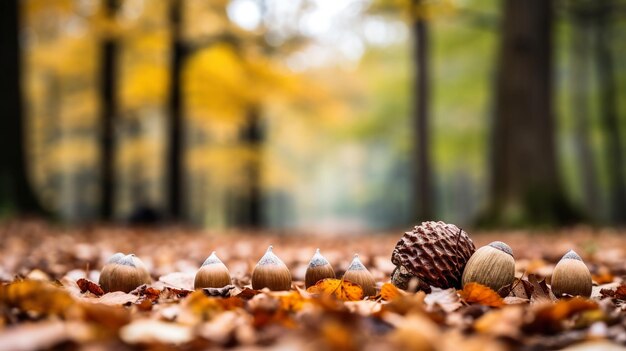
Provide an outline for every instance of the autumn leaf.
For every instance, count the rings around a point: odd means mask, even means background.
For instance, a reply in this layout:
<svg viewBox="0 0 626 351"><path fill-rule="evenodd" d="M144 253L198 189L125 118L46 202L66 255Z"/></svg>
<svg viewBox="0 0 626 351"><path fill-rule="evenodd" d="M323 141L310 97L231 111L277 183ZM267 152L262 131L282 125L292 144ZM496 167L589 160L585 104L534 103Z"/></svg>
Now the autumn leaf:
<svg viewBox="0 0 626 351"><path fill-rule="evenodd" d="M309 287L306 292L313 294L333 296L338 299L344 301L355 301L363 299L363 291L360 286L347 280L327 278L320 281L313 286Z"/></svg>
<svg viewBox="0 0 626 351"><path fill-rule="evenodd" d="M81 289L81 293L87 292L88 291L97 296L101 296L105 294L101 287L97 284L96 283L84 278L79 278L76 282L80 289Z"/></svg>
<svg viewBox="0 0 626 351"><path fill-rule="evenodd" d="M503 299L499 296L497 292L486 286L476 283L472 282L465 285L464 289L459 291L459 293L462 299L469 303L475 303L486 306L496 307L500 307L504 305Z"/></svg>
<svg viewBox="0 0 626 351"><path fill-rule="evenodd" d="M55 286L48 282L29 280L19 281L0 287L0 302L5 305L18 308L25 311L29 311L46 314L62 315L76 302L67 291Z"/></svg>
<svg viewBox="0 0 626 351"><path fill-rule="evenodd" d="M389 301L401 296L405 295L407 294L403 291L402 291L390 283L384 283L382 286L380 294L380 298L381 298L386 301Z"/></svg>

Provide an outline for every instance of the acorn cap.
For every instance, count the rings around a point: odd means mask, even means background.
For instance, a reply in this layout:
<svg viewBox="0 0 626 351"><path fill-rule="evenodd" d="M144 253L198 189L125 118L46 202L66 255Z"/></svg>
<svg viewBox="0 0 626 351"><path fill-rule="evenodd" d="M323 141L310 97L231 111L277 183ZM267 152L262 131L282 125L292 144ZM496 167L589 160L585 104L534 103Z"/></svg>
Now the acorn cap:
<svg viewBox="0 0 626 351"><path fill-rule="evenodd" d="M134 255L126 255L116 262L109 264L101 271L99 284L105 292L122 291L127 293L133 290L142 284L146 284L144 272L135 265Z"/></svg>
<svg viewBox="0 0 626 351"><path fill-rule="evenodd" d="M496 291L505 286L512 283L515 278L515 262L512 250L508 245L500 241L496 241L478 249L470 258L465 267L462 278L462 282L463 286L471 282L475 282L487 286Z"/></svg>
<svg viewBox="0 0 626 351"><path fill-rule="evenodd" d="M552 293L559 298L567 295L576 296L590 297L592 290L592 278L588 268L577 253L570 249L561 259L554 268L551 280Z"/></svg>
<svg viewBox="0 0 626 351"><path fill-rule="evenodd" d="M305 274L305 284L306 288L315 285L319 281L323 279L336 277L335 273L332 267L328 261L320 252L319 247L313 256L310 261Z"/></svg>
<svg viewBox="0 0 626 351"><path fill-rule="evenodd" d="M291 286L291 275L286 265L273 252L273 247L270 245L263 257L259 260L252 273L252 285L253 289L258 290L265 288L275 291L290 290Z"/></svg>
<svg viewBox="0 0 626 351"><path fill-rule="evenodd" d="M117 263L117 262L125 256L123 253L119 252L118 252L109 257L105 264Z"/></svg>
<svg viewBox="0 0 626 351"><path fill-rule="evenodd" d="M209 288L221 288L231 284L231 277L227 268L217 256L214 250L209 257L204 262L195 275L194 284L194 289Z"/></svg>
<svg viewBox="0 0 626 351"><path fill-rule="evenodd" d="M392 283L399 288L406 290L409 286L409 282L417 278L421 289L428 290L430 286L446 289L451 287L460 288L463 268L475 250L474 244L466 232L454 225L441 222L435 222L429 221L417 226L410 232L406 232L398 242L392 253L391 260L396 267L392 275Z"/></svg>
<svg viewBox="0 0 626 351"><path fill-rule="evenodd" d="M360 259L358 254L355 254L353 259L350 265L344 274L343 279L359 285L363 290L364 296L372 296L376 295L375 281L372 275L363 264Z"/></svg>

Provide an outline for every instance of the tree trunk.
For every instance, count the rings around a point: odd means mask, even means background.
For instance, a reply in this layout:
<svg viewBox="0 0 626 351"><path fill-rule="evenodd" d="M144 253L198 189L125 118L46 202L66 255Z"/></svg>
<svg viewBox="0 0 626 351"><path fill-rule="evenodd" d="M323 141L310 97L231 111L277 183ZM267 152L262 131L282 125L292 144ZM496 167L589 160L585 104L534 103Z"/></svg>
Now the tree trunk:
<svg viewBox="0 0 626 351"><path fill-rule="evenodd" d="M19 40L19 26L20 12L18 0L2 0L0 4L0 47L2 51L0 55L0 66L3 70L3 75L0 81L0 109L3 115L0 119L0 139L3 143L0 153L0 210L12 210L20 214L40 215L45 213L36 196L31 186L27 166L25 123L22 108L21 83L21 58Z"/></svg>
<svg viewBox="0 0 626 351"><path fill-rule="evenodd" d="M626 223L626 191L621 139L617 108L617 89L611 48L613 1L605 0L598 3L598 11L595 22L596 26L595 52L600 94L600 113L603 126L605 130L606 138L605 153L608 178L611 209L611 220L616 223Z"/></svg>
<svg viewBox="0 0 626 351"><path fill-rule="evenodd" d="M575 148L579 159L578 164L582 190L583 207L590 216L596 220L599 216L600 203L598 193L596 170L590 138L590 111L588 101L589 97L590 53L589 23L585 18L574 14L572 26L571 53L572 66L571 99L572 115L574 124Z"/></svg>
<svg viewBox="0 0 626 351"><path fill-rule="evenodd" d="M114 161L114 132L115 116L117 112L116 86L117 84L117 69L116 65L118 50L118 46L114 37L108 35L102 43L100 88L101 98L101 176L101 200L100 217L104 220L111 220L114 213L115 178ZM106 0L105 5L106 14L108 19L114 18L117 10L117 0Z"/></svg>
<svg viewBox="0 0 626 351"><path fill-rule="evenodd" d="M182 81L181 76L182 70L182 66L186 56L186 49L181 37L182 17L182 0L172 0L170 11L171 35L171 45L172 55L170 65L170 88L168 108L170 116L168 154L168 201L169 215L172 220L181 220L184 216L183 210L186 201L185 192L183 188L184 168L184 144L183 106L181 90L182 88Z"/></svg>
<svg viewBox="0 0 626 351"><path fill-rule="evenodd" d="M241 201L238 205L242 212L238 219L236 225L245 227L259 229L262 225L262 196L261 173L261 160L262 154L261 150L264 139L264 132L259 107L255 105L249 109L246 124L240 134L240 142L251 149L256 157L247 164L245 168L248 183L242 195L238 197Z"/></svg>
<svg viewBox="0 0 626 351"><path fill-rule="evenodd" d="M431 220L435 209L432 193L430 151L429 118L429 87L428 36L428 26L424 19L418 17L413 24L413 37L414 43L413 48L414 52L413 56L415 71L414 91L415 91L413 118L414 150L412 163L413 167L413 183L415 207L413 219L418 221L425 220Z"/></svg>
<svg viewBox="0 0 626 351"><path fill-rule="evenodd" d="M552 0L504 0L503 34L497 81L494 123L492 128L490 205L481 224L512 225L547 224L562 224L575 219L574 212L567 202L558 176L555 140L555 122L552 103L552 25L553 17Z"/></svg>

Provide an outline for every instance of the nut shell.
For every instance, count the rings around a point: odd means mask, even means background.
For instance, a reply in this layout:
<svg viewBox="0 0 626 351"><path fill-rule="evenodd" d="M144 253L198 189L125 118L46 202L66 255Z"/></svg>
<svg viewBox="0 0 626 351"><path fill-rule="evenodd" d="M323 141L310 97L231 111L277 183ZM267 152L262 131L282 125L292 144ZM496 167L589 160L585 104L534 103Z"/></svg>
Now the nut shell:
<svg viewBox="0 0 626 351"><path fill-rule="evenodd" d="M435 222L429 221L417 226L411 232L406 232L398 242L392 253L391 261L396 267L392 276L392 283L402 289L407 289L411 278L417 278L421 289L428 290L432 286L444 289L451 288L460 288L463 269L475 250L475 246L465 231L452 224L447 224L443 222Z"/></svg>
<svg viewBox="0 0 626 351"><path fill-rule="evenodd" d="M105 292L122 291L128 293L141 285L151 283L146 281L145 272L135 265L133 255L128 255L115 262L105 265L100 275L99 284Z"/></svg>
<svg viewBox="0 0 626 351"><path fill-rule="evenodd" d="M571 250L557 263L554 269L551 280L552 293L559 298L567 295L576 296L590 297L592 290L592 278L589 270L578 254Z"/></svg>
<svg viewBox="0 0 626 351"><path fill-rule="evenodd" d="M204 262L196 274L194 280L194 289L209 288L221 288L231 284L231 277L228 269L218 257L214 251Z"/></svg>
<svg viewBox="0 0 626 351"><path fill-rule="evenodd" d="M259 260L252 273L252 288L258 290L265 288L275 291L290 290L291 286L291 275L289 270L282 260L274 254L272 246L270 246L263 257Z"/></svg>
<svg viewBox="0 0 626 351"><path fill-rule="evenodd" d="M319 281L323 279L336 277L335 273L332 267L326 258L321 254L319 249L317 249L314 255L311 259L307 268L305 275L305 284L306 288L315 285Z"/></svg>
<svg viewBox="0 0 626 351"><path fill-rule="evenodd" d="M515 261L511 249L507 244L500 242L493 242L488 245L480 248L471 256L465 267L462 278L462 282L463 286L471 282L475 282L487 286L496 291L513 282L515 278Z"/></svg>
<svg viewBox="0 0 626 351"><path fill-rule="evenodd" d="M359 258L358 254L355 254L353 260L348 268L344 274L343 279L359 285L363 290L364 296L372 296L376 295L376 284L372 274L367 269L362 263Z"/></svg>

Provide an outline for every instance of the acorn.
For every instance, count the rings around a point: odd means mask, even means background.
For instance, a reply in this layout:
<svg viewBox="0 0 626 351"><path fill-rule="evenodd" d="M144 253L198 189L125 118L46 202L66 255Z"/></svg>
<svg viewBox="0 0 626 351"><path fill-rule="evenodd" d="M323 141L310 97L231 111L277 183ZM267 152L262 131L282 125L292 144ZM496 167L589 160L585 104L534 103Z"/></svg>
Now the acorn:
<svg viewBox="0 0 626 351"><path fill-rule="evenodd" d="M515 262L512 250L507 244L499 241L495 241L486 246L479 248L471 257L465 267L462 278L462 282L463 286L471 282L475 282L487 286L496 291L513 282L515 278Z"/></svg>
<svg viewBox="0 0 626 351"><path fill-rule="evenodd" d="M204 262L195 275L194 284L194 289L209 288L221 288L231 284L231 277L228 269L216 255L214 250L209 257Z"/></svg>
<svg viewBox="0 0 626 351"><path fill-rule="evenodd" d="M376 295L376 291L375 282L373 275L367 269L363 264L359 258L358 254L355 254L353 259L350 265L344 274L343 279L359 285L363 290L364 296L372 296Z"/></svg>
<svg viewBox="0 0 626 351"><path fill-rule="evenodd" d="M105 292L122 291L127 293L144 284L148 284L152 281L146 280L146 272L136 265L134 255L127 255L116 261L106 265L101 272L99 282L99 284Z"/></svg>
<svg viewBox="0 0 626 351"><path fill-rule="evenodd" d="M141 259L135 255L134 254L130 254L134 263L138 270L140 270L142 275L142 278L145 284L149 284L153 281L152 280L151 276L147 268Z"/></svg>
<svg viewBox="0 0 626 351"><path fill-rule="evenodd" d="M252 273L252 285L253 289L258 290L265 288L275 291L290 290L291 286L291 275L289 270L282 260L273 253L273 247L270 245L263 257L259 260Z"/></svg>
<svg viewBox="0 0 626 351"><path fill-rule="evenodd" d="M335 273L332 267L326 258L320 253L320 249L318 248L313 256L310 261L305 274L305 284L306 288L315 285L319 281L323 279L330 278L336 278Z"/></svg>
<svg viewBox="0 0 626 351"><path fill-rule="evenodd" d="M556 297L560 298L565 295L590 297L592 290L592 278L588 268L577 253L570 249L561 259L554 268L551 280L552 291Z"/></svg>
<svg viewBox="0 0 626 351"><path fill-rule="evenodd" d="M451 288L460 288L463 268L475 250L474 244L466 232L454 225L441 222L428 221L414 227L413 231L405 232L394 248L391 258L392 263L396 266L392 274L391 281L397 287L405 290L409 288L411 281L416 281L419 289L430 291L430 286L446 289Z"/></svg>

